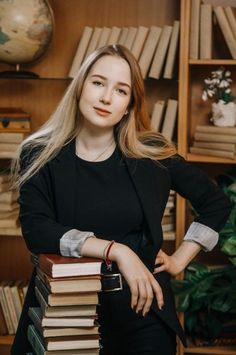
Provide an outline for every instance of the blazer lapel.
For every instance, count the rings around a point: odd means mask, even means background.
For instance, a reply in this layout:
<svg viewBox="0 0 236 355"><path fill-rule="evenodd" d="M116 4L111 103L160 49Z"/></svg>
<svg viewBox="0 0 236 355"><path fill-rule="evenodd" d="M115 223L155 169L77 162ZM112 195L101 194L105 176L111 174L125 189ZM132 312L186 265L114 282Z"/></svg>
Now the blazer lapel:
<svg viewBox="0 0 236 355"><path fill-rule="evenodd" d="M149 159L143 159L125 158L125 162L132 181L133 183L142 206L147 228L146 232L146 236L151 243L144 249L144 255L148 264L153 269L156 253L162 243L162 237L161 222L162 214L168 198L170 185L168 177L165 169L159 166ZM147 254L149 258L147 261Z"/></svg>

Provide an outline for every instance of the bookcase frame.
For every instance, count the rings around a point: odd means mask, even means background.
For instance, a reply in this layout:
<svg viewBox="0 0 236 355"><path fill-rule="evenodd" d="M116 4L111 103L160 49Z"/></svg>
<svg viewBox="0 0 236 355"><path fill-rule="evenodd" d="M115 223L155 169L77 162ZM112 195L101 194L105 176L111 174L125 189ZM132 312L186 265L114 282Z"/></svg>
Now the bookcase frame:
<svg viewBox="0 0 236 355"><path fill-rule="evenodd" d="M113 0L83 0L49 0L55 16L55 31L50 48L41 60L28 66L29 70L39 73L40 79L0 79L1 106L21 107L32 115L32 129L35 130L42 125L53 111L71 81L67 76L83 29L86 25L94 27L99 26L148 26L156 25L161 26L173 24L174 20L180 20L180 45L179 68L179 81L173 80L155 80L149 79L145 82L148 101L148 105L150 112L156 99L178 98L179 105L178 124L178 150L187 160L198 163L210 164L215 163L223 163L218 168L233 163L228 160L209 157L201 157L188 154L189 136L189 130L188 119L192 103L191 92L191 85L194 85L194 77L190 83L191 70L193 66L200 71L202 66L215 65L236 65L235 60L188 60L190 8L190 0L122 0L118 2ZM32 268L30 262L29 254L21 237L17 236L0 236L0 280L11 279L29 278ZM186 203L181 197L177 196L176 213L176 242L166 242L166 249L171 251L180 244L186 229ZM216 348L193 348L184 349L182 345L178 343L178 355L190 353L201 354L234 355L233 349L224 350ZM13 336L0 336L0 354L5 355L10 354L10 346L13 340ZM0 71L12 70L12 66L0 62ZM180 315L182 322L184 316Z"/></svg>
<svg viewBox="0 0 236 355"><path fill-rule="evenodd" d="M180 55L179 78L179 107L178 130L178 151L189 162L199 165L210 174L216 175L223 172L232 167L232 164L236 164L236 160L206 156L195 155L188 152L192 141L194 130L197 124L209 124L209 114L211 111L210 102L204 104L201 98L201 94L203 89L203 79L210 75L211 71L216 69L221 66L224 66L231 69L233 82L232 90L236 93L236 69L236 60L230 59L212 59L208 60L196 59L189 59L190 25L191 1L187 0L181 0L181 12L180 21L181 25L180 38ZM196 354L233 355L236 351L236 347L191 347L185 348L179 343L179 355L188 354ZM177 202L177 213L180 220L177 224L177 236L176 247L180 244L188 223L188 206L184 198L178 197ZM225 258L217 249L209 254L210 262L214 264L215 261L219 262L219 257L225 263ZM207 260L203 252L196 258L202 261ZM183 324L184 318L182 313L180 318ZM179 278L184 277L181 274Z"/></svg>

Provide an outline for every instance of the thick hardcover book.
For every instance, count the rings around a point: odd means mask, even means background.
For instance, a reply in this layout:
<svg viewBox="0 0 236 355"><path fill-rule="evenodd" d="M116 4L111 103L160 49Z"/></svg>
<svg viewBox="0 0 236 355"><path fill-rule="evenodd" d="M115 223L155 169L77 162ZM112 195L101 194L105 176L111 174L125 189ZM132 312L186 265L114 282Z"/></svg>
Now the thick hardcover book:
<svg viewBox="0 0 236 355"><path fill-rule="evenodd" d="M97 316L83 317L61 317L49 318L44 316L42 312L40 307L30 307L28 311L28 314L32 321L35 322L33 321L40 323L42 327L93 327L97 325Z"/></svg>
<svg viewBox="0 0 236 355"><path fill-rule="evenodd" d="M39 334L34 325L29 325L27 331L27 336L30 343L36 355L98 355L99 353L99 349L81 349L83 350L78 349L57 351L48 351L44 345L44 341L42 336Z"/></svg>
<svg viewBox="0 0 236 355"><path fill-rule="evenodd" d="M44 339L44 344L47 350L64 350L83 349L88 349L99 348L99 339L100 339L99 335L82 335L80 336L56 337L53 337Z"/></svg>
<svg viewBox="0 0 236 355"><path fill-rule="evenodd" d="M64 306L52 306L48 305L47 301L37 287L35 287L35 294L37 299L39 303L44 316L49 317L65 317L80 316L78 317L87 316L95 316L97 313L96 309L96 305L86 305Z"/></svg>
<svg viewBox="0 0 236 355"><path fill-rule="evenodd" d="M173 28L173 26L169 26L165 25L162 30L160 37L154 56L148 76L152 78L159 79L161 75L162 70L167 53L168 48Z"/></svg>
<svg viewBox="0 0 236 355"><path fill-rule="evenodd" d="M227 18L223 9L222 6L218 6L214 8L214 10L215 14L220 27L226 42L229 50L233 59L236 59L236 40L234 36L231 28L228 22Z"/></svg>
<svg viewBox="0 0 236 355"><path fill-rule="evenodd" d="M91 293L86 292L82 293L54 294L49 291L45 285L40 279L37 275L35 279L35 284L43 296L47 303L51 306L65 306L93 304L98 304L98 296L96 292L89 292Z"/></svg>
<svg viewBox="0 0 236 355"><path fill-rule="evenodd" d="M190 34L189 53L189 57L192 59L198 59L199 57L199 47L200 27L200 8L201 0L191 0L191 11L190 30Z"/></svg>
<svg viewBox="0 0 236 355"><path fill-rule="evenodd" d="M102 261L101 259L81 257L82 258L64 257L60 255L52 254L41 254L39 257L39 266L42 270L44 272L50 276L53 277L79 276L101 274L101 267Z"/></svg>
<svg viewBox="0 0 236 355"><path fill-rule="evenodd" d="M39 268L37 268L37 273L40 278L45 284L52 293L60 293L87 292L97 292L101 290L101 276L99 275L90 275L74 277L56 278L52 278L45 273Z"/></svg>
<svg viewBox="0 0 236 355"><path fill-rule="evenodd" d="M211 59L212 57L212 6L208 4L202 4L200 8L200 58L203 59Z"/></svg>
<svg viewBox="0 0 236 355"><path fill-rule="evenodd" d="M223 135L231 135L235 136L236 134L236 127L220 127L212 125L197 125L196 128L196 132L203 133L211 133Z"/></svg>
<svg viewBox="0 0 236 355"><path fill-rule="evenodd" d="M173 29L172 32L170 40L170 43L167 55L164 71L163 77L167 79L172 79L173 77L174 67L177 55L178 48L179 36L180 22L178 21L174 21Z"/></svg>
<svg viewBox="0 0 236 355"><path fill-rule="evenodd" d="M196 141L215 142L228 143L232 143L236 144L236 136L227 134L206 133L201 132L197 132L194 134L194 138Z"/></svg>

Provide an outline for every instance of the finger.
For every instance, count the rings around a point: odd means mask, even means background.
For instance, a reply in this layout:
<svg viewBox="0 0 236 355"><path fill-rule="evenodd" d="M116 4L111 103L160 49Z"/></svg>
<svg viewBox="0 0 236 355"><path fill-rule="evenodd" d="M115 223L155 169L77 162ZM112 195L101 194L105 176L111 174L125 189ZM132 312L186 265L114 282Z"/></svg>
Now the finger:
<svg viewBox="0 0 236 355"><path fill-rule="evenodd" d="M152 288L153 286L153 291L155 295L159 309L162 310L163 305L164 307L164 302L163 293L161 288L159 284L155 279L153 276Z"/></svg>
<svg viewBox="0 0 236 355"><path fill-rule="evenodd" d="M138 302L136 308L136 313L137 313L142 310L146 302L147 295L146 290L145 283L142 281L140 281L138 285L138 291L139 293L138 298Z"/></svg>
<svg viewBox="0 0 236 355"><path fill-rule="evenodd" d="M144 316L149 312L153 299L153 291L150 283L149 281L146 285L146 291L147 297L146 302L143 308L142 315Z"/></svg>
<svg viewBox="0 0 236 355"><path fill-rule="evenodd" d="M134 283L130 286L131 298L131 308L134 309L136 307L138 299L138 286L136 282L132 282Z"/></svg>
<svg viewBox="0 0 236 355"><path fill-rule="evenodd" d="M153 274L158 273L164 271L168 270L167 269L167 266L164 264L160 266L154 268L154 270Z"/></svg>

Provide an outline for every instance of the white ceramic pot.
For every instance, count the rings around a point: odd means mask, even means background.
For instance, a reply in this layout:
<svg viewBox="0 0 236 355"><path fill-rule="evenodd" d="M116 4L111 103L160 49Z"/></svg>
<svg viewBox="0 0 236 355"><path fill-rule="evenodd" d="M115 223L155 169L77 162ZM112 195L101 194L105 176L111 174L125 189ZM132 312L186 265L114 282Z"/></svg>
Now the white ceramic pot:
<svg viewBox="0 0 236 355"><path fill-rule="evenodd" d="M214 103L212 105L212 116L210 120L212 121L214 125L224 127L231 127L236 126L236 105L234 102L230 102L225 104L223 101L218 101L220 102Z"/></svg>

